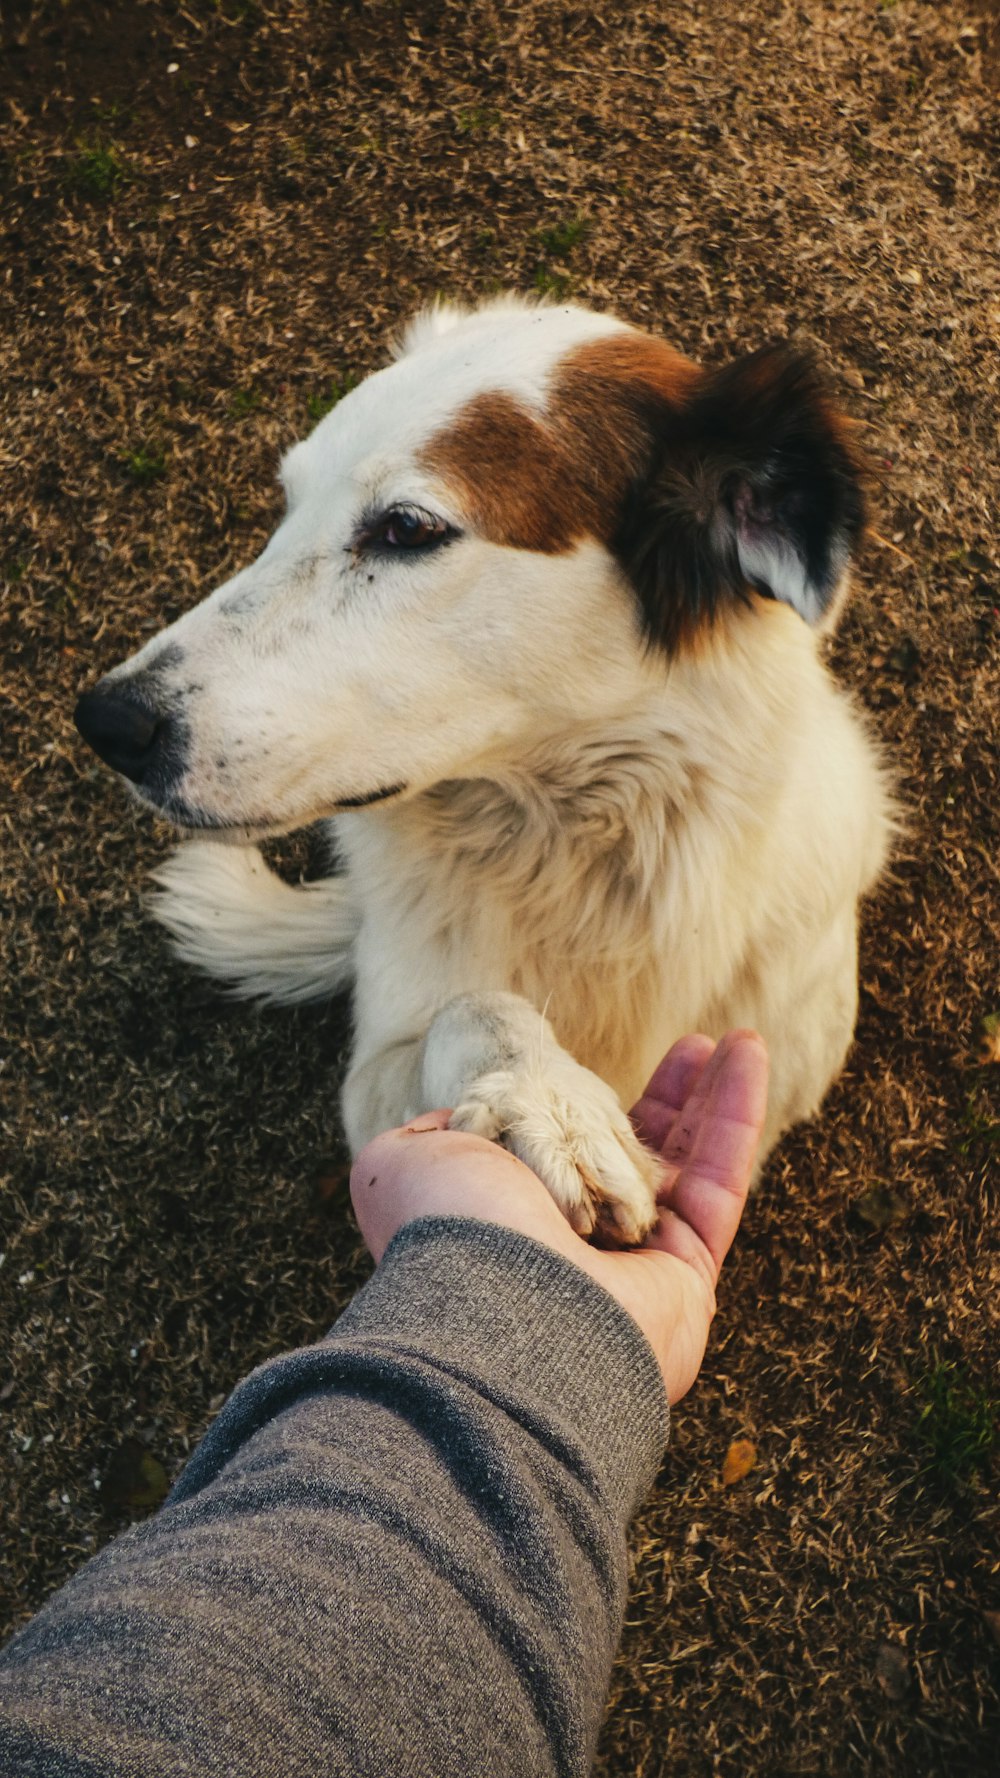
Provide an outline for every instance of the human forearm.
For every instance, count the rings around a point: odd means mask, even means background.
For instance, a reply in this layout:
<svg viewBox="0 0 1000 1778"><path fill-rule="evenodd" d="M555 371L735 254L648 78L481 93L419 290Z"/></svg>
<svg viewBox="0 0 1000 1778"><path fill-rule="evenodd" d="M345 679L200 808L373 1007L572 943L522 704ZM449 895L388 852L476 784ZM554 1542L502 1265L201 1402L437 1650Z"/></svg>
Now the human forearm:
<svg viewBox="0 0 1000 1778"><path fill-rule="evenodd" d="M586 1773L622 1618L627 1518L654 1474L666 1432L666 1409L656 1361L637 1327L607 1294L547 1247L490 1225L440 1219L410 1224L325 1342L267 1364L235 1392L187 1469L164 1512L104 1551L29 1625L0 1666L0 1721L8 1738L23 1732L20 1772L158 1775L210 1769L219 1774L328 1774Z"/></svg>

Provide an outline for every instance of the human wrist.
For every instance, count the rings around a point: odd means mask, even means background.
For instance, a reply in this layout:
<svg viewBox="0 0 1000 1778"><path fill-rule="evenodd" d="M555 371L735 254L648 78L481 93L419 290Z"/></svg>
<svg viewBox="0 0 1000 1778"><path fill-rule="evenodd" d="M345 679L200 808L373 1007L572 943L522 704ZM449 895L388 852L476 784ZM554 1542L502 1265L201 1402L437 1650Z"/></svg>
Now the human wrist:
<svg viewBox="0 0 1000 1778"><path fill-rule="evenodd" d="M668 1436L669 1412L657 1359L638 1324L604 1287L556 1249L529 1234L494 1223L451 1215L418 1217L397 1231L374 1275L327 1336L333 1340L363 1338L417 1353L448 1371L524 1423L525 1415L583 1453L609 1504L626 1522L652 1483Z"/></svg>

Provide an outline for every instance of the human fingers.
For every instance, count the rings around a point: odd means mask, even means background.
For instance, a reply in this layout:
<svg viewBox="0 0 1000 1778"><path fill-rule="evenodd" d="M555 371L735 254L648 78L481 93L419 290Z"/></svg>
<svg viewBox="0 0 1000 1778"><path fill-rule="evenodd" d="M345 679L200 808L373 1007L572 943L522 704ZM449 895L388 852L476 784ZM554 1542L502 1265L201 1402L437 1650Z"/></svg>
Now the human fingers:
<svg viewBox="0 0 1000 1778"><path fill-rule="evenodd" d="M733 1038L758 1035L744 1031L731 1031L725 1035L706 1065L697 1076L686 1100L675 1116L661 1149L661 1156L666 1168L664 1182L659 1194L660 1203L668 1202L678 1175L689 1159L704 1118L708 1095L714 1090L718 1070L729 1067L728 1058Z"/></svg>
<svg viewBox="0 0 1000 1778"><path fill-rule="evenodd" d="M711 1039L701 1034L691 1034L678 1039L660 1063L630 1115L640 1139L657 1152L662 1150L678 1115L691 1095L716 1046Z"/></svg>
<svg viewBox="0 0 1000 1778"><path fill-rule="evenodd" d="M667 1140L666 1153L676 1147L679 1169L658 1224L647 1245L673 1255L700 1269L713 1286L741 1219L766 1114L768 1058L763 1039L753 1031L728 1032L699 1077L691 1099L684 1108L684 1130Z"/></svg>

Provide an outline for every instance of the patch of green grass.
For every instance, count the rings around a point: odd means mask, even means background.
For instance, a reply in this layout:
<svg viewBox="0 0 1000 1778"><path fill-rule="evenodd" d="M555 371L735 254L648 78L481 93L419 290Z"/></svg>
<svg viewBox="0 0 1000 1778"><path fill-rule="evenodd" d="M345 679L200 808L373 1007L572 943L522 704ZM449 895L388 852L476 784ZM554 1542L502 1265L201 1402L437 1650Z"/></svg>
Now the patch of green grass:
<svg viewBox="0 0 1000 1778"><path fill-rule="evenodd" d="M162 447L147 445L126 453L121 460L125 471L138 486L148 486L164 474L166 467L166 455Z"/></svg>
<svg viewBox="0 0 1000 1778"><path fill-rule="evenodd" d="M120 184L130 176L128 166L115 144L81 141L78 145L78 153L67 163L66 182L71 189L89 198L107 200L113 197Z"/></svg>
<svg viewBox="0 0 1000 1778"><path fill-rule="evenodd" d="M497 134L502 124L502 114L498 109L480 103L460 107L455 114L455 125L458 135L480 138Z"/></svg>
<svg viewBox="0 0 1000 1778"><path fill-rule="evenodd" d="M992 558L979 549L963 545L947 553L943 559L950 565L954 565L966 573L992 575L995 571L995 564Z"/></svg>
<svg viewBox="0 0 1000 1778"><path fill-rule="evenodd" d="M538 232L536 237L542 256L534 272L534 287L541 296L561 300L570 294L574 286L574 278L567 264L576 249L590 233L591 225L588 217L579 214Z"/></svg>
<svg viewBox="0 0 1000 1778"><path fill-rule="evenodd" d="M573 279L569 274L554 271L543 265L536 267L534 278L534 286L540 295L558 300L564 299L573 289Z"/></svg>
<svg viewBox="0 0 1000 1778"><path fill-rule="evenodd" d="M570 258L575 248L581 244L590 231L591 223L585 215L578 215L565 220L548 229L540 231L538 236L539 244L547 258L564 261Z"/></svg>
<svg viewBox="0 0 1000 1778"><path fill-rule="evenodd" d="M259 0L209 0L221 26L230 27L242 24L256 24L261 22L263 15Z"/></svg>
<svg viewBox="0 0 1000 1778"><path fill-rule="evenodd" d="M924 1403L918 1421L919 1436L928 1453L928 1468L947 1479L964 1479L987 1465L1000 1440L1000 1400L974 1382L960 1365L936 1359L933 1365L917 1382L917 1391Z"/></svg>
<svg viewBox="0 0 1000 1778"><path fill-rule="evenodd" d="M262 393L253 387L248 388L237 388L231 394L229 400L229 410L233 417L240 419L245 418L261 406L263 399Z"/></svg>
<svg viewBox="0 0 1000 1778"><path fill-rule="evenodd" d="M325 389L314 392L307 397L307 414L314 424L320 420L337 405L344 396L357 386L358 378L353 372L347 372L342 378L332 377Z"/></svg>
<svg viewBox="0 0 1000 1778"><path fill-rule="evenodd" d="M28 558L23 556L14 556L7 559L3 568L3 575L9 584L16 585L23 581L28 569Z"/></svg>
<svg viewBox="0 0 1000 1778"><path fill-rule="evenodd" d="M985 1094L974 1089L967 1094L966 1106L962 1115L958 1145L959 1151L965 1156L978 1146L984 1146L990 1150L1000 1150L1000 1122L987 1102Z"/></svg>
<svg viewBox="0 0 1000 1778"><path fill-rule="evenodd" d="M278 145L278 155L288 166L300 166L306 164L314 154L314 145L308 138L301 136L287 136L282 138Z"/></svg>
<svg viewBox="0 0 1000 1778"><path fill-rule="evenodd" d="M131 120L131 112L117 100L113 100L104 105L96 99L92 101L94 118L98 123L120 128L128 125Z"/></svg>

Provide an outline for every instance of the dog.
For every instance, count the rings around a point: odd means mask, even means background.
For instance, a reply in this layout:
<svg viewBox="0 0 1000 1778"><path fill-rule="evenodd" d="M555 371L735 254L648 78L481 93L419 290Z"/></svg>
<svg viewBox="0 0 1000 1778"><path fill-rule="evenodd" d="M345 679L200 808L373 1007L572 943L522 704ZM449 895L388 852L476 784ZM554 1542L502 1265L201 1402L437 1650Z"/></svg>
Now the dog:
<svg viewBox="0 0 1000 1778"><path fill-rule="evenodd" d="M387 366L360 384L283 459L287 513L261 556L82 696L75 715L80 732L149 807L192 836L161 869L154 910L183 956L245 996L290 1003L354 989L354 1049L341 1100L351 1149L425 1108L451 1106L451 1126L501 1141L538 1173L581 1236L638 1244L653 1224L660 1169L624 1114L671 1042L686 1031L756 1026L771 1049L771 1096L763 1150L816 1108L844 1062L857 1016L857 905L882 872L893 825L892 796L875 743L821 659L863 527L863 471L850 434L808 358L780 344L708 370L614 316L504 298L473 309L437 305L410 323ZM327 825L332 875L296 889L268 870L254 842L320 821Z"/></svg>

